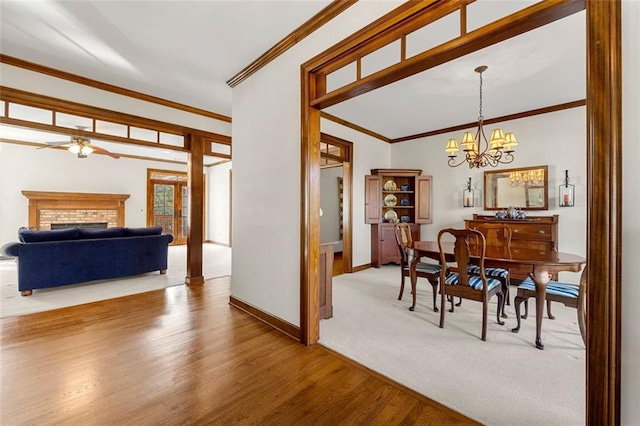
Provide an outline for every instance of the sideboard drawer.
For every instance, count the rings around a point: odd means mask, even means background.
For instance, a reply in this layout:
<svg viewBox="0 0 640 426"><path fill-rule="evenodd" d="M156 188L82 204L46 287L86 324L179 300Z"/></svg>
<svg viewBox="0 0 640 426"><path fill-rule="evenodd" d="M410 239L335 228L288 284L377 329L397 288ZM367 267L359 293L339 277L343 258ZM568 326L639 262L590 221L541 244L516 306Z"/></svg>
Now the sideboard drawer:
<svg viewBox="0 0 640 426"><path fill-rule="evenodd" d="M541 224L518 224L510 223L509 226L512 231L512 239L537 240L548 241L552 241L552 229L551 225Z"/></svg>
<svg viewBox="0 0 640 426"><path fill-rule="evenodd" d="M546 250L557 250L558 226L558 215L548 216L530 216L523 220L498 219L494 216L474 214L472 219L465 219L466 228L474 228L482 223L497 223L506 225L512 230L512 237L511 248L524 248ZM526 277L526 272L532 272L523 270L516 273L522 277Z"/></svg>

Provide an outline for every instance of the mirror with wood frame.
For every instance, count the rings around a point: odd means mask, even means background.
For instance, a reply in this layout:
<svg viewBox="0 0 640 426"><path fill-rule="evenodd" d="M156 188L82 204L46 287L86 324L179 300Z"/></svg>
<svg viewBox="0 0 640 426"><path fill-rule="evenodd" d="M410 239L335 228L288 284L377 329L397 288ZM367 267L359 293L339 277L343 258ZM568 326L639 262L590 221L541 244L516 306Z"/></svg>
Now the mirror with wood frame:
<svg viewBox="0 0 640 426"><path fill-rule="evenodd" d="M528 210L548 210L548 165L540 166L484 171L484 210L501 210L511 206Z"/></svg>

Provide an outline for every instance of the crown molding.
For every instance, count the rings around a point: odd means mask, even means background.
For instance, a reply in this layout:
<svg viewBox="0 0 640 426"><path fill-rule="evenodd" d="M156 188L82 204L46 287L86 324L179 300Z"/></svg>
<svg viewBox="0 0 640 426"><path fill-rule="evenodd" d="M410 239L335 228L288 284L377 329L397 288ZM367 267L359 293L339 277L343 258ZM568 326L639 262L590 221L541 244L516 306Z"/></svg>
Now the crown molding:
<svg viewBox="0 0 640 426"><path fill-rule="evenodd" d="M226 82L232 88L238 85L299 42L357 2L357 0L334 0L333 2L288 35L239 72Z"/></svg>
<svg viewBox="0 0 640 426"><path fill-rule="evenodd" d="M332 115L325 112L321 111L321 117L328 120L339 124L370 136L388 143L390 143L391 139L360 126L357 125L348 121Z"/></svg>
<svg viewBox="0 0 640 426"><path fill-rule="evenodd" d="M231 117L172 101L113 85L64 71L31 62L4 54L0 54L0 63L4 63L13 66L58 78L80 84L117 94L160 105L222 121L232 123Z"/></svg>
<svg viewBox="0 0 640 426"><path fill-rule="evenodd" d="M586 106L586 99L581 99L583 100L574 101L536 109L521 112L483 120L483 124L487 125L505 121L507 121L544 114L572 108ZM477 126L478 122L474 120L474 122L462 124L454 126L402 137L391 139L389 143L396 143L423 138L436 135L467 129Z"/></svg>

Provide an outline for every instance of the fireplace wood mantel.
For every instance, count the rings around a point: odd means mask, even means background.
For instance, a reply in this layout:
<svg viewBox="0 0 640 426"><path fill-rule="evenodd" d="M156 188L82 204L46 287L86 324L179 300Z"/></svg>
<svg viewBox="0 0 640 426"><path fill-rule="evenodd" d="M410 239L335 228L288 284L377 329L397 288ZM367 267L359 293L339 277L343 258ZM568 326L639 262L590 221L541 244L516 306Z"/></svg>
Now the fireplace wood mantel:
<svg viewBox="0 0 640 426"><path fill-rule="evenodd" d="M125 210L125 202L130 196L130 194L81 193L71 192L55 192L29 191L23 190L22 194L29 199L29 227L39 229L40 210L46 209L57 210L73 210L92 209L113 210L117 210L117 226L124 226Z"/></svg>

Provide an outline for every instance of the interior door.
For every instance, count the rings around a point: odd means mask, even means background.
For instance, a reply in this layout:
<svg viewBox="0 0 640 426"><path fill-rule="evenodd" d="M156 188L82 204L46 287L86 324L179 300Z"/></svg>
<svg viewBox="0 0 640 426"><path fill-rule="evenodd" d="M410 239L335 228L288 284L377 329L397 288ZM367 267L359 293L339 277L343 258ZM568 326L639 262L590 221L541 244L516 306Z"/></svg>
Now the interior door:
<svg viewBox="0 0 640 426"><path fill-rule="evenodd" d="M180 182L152 181L153 191L153 207L152 226L162 226L163 230L163 234L169 233L175 237L171 245L186 244L187 240L188 212L188 189L186 183Z"/></svg>

